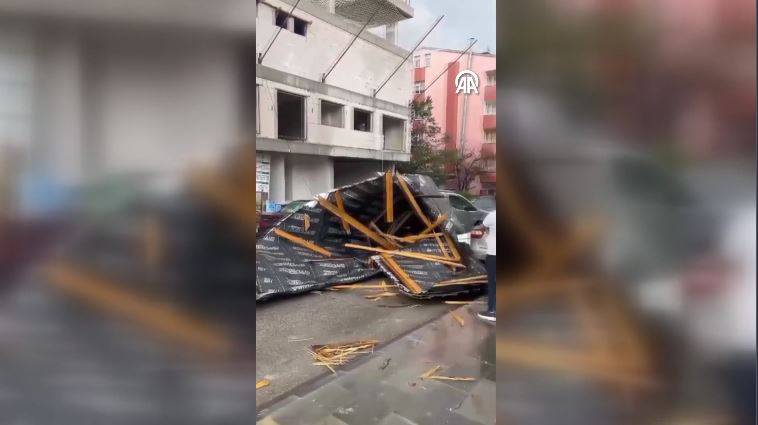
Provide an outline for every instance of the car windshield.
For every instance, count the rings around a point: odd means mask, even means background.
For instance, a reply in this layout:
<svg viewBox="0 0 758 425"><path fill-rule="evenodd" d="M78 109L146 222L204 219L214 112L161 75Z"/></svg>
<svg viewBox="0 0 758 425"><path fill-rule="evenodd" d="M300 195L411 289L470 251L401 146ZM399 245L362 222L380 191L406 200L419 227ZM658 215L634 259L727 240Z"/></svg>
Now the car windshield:
<svg viewBox="0 0 758 425"><path fill-rule="evenodd" d="M306 201L299 200L297 201L293 201L287 204L282 208L281 213L286 214L290 214L294 212L302 206Z"/></svg>
<svg viewBox="0 0 758 425"><path fill-rule="evenodd" d="M475 210L475 209L468 200L461 196L456 194L450 194L448 196L451 206L456 209L467 211Z"/></svg>
<svg viewBox="0 0 758 425"><path fill-rule="evenodd" d="M483 197L479 197L473 201L473 205L482 210L491 211L495 210L496 206L495 199L492 197L487 196Z"/></svg>

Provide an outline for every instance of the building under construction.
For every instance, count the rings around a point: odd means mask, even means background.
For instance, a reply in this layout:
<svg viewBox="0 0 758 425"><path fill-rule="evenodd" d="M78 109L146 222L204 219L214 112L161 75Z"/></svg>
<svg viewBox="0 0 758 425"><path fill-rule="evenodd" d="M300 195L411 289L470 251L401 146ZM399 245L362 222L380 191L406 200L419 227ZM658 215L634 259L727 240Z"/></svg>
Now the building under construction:
<svg viewBox="0 0 758 425"><path fill-rule="evenodd" d="M258 166L257 191L258 199L280 203L291 200L308 199L321 192L368 177L397 163L410 160L408 121L408 100L412 88L409 52L396 45L398 22L413 17L413 10L406 0L259 0L256 27L256 147Z"/></svg>

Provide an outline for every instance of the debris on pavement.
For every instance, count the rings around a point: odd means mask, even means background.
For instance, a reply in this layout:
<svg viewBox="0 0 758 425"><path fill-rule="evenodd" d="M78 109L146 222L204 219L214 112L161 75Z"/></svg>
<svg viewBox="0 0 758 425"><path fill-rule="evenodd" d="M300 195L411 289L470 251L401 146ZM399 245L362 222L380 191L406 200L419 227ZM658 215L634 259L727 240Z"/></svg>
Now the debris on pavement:
<svg viewBox="0 0 758 425"><path fill-rule="evenodd" d="M461 327L465 327L465 323L464 319L459 316L455 313L454 312L450 314L456 322L457 321Z"/></svg>
<svg viewBox="0 0 758 425"><path fill-rule="evenodd" d="M315 361L314 365L324 365L334 373L336 373L333 367L343 365L361 354L365 354L372 353L379 341L375 340L360 341L312 346L310 352Z"/></svg>
<svg viewBox="0 0 758 425"><path fill-rule="evenodd" d="M382 370L386 369L389 365L391 361L391 358L387 358L379 367L380 370Z"/></svg>
<svg viewBox="0 0 758 425"><path fill-rule="evenodd" d="M382 298L389 297L393 297L398 295L398 293L396 292L381 292L381 293L369 295L364 296L364 298L369 299L373 301L375 301Z"/></svg>
<svg viewBox="0 0 758 425"><path fill-rule="evenodd" d="M443 367L439 365L433 367L419 377L422 379L426 378L430 376L435 373Z"/></svg>
<svg viewBox="0 0 758 425"><path fill-rule="evenodd" d="M448 376L436 375L436 374L443 366L438 365L428 370L428 371L418 377L421 379L424 380L436 380L459 381L474 381L478 378L470 377L452 377Z"/></svg>
<svg viewBox="0 0 758 425"><path fill-rule="evenodd" d="M261 379L256 382L256 390L266 387L270 385L270 381L266 379Z"/></svg>
<svg viewBox="0 0 758 425"><path fill-rule="evenodd" d="M470 301L452 300L448 300L444 301L445 304L454 305L460 305L479 304L486 304L486 302L485 301L475 300Z"/></svg>
<svg viewBox="0 0 758 425"><path fill-rule="evenodd" d="M444 209L449 207L435 184L429 177L420 175L401 175L391 170L381 175L319 195L277 223L256 240L256 302L280 296L330 288L340 290L351 289L349 284L357 283L382 273L389 278L389 285L406 296L418 299L480 294L487 280L483 265L471 256L467 246L458 244L453 225ZM380 289L389 293L383 281L381 287L365 285L354 289ZM391 295L385 295L368 297L376 299Z"/></svg>

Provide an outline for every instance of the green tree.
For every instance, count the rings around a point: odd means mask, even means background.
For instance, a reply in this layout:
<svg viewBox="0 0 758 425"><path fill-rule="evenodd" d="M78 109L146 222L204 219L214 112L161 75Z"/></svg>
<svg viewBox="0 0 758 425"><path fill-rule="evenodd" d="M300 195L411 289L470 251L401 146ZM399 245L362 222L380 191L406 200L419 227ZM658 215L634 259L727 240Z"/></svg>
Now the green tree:
<svg viewBox="0 0 758 425"><path fill-rule="evenodd" d="M445 151L445 136L441 134L441 130L432 114L433 108L431 97L421 100L412 100L409 105L410 109L411 131L411 160L407 163L398 164L397 169L403 173L428 175L438 184L442 184L445 180L445 165L448 161L449 153Z"/></svg>

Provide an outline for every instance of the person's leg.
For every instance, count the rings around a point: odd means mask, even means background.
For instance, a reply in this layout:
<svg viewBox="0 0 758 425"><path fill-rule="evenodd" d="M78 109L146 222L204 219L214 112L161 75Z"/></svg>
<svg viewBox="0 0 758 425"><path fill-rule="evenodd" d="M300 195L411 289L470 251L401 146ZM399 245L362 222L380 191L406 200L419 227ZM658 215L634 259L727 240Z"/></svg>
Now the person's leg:
<svg viewBox="0 0 758 425"><path fill-rule="evenodd" d="M486 311L477 313L477 317L482 320L491 323L495 323L496 317L496 256L492 255L487 255L485 262L488 280L488 303Z"/></svg>
<svg viewBox="0 0 758 425"><path fill-rule="evenodd" d="M729 393L732 404L739 424L754 424L756 419L756 400L755 377L755 365L753 356L737 356L722 367L722 374Z"/></svg>
<svg viewBox="0 0 758 425"><path fill-rule="evenodd" d="M487 255L486 262L486 267L488 278L488 305L487 312L494 315L496 312L496 256L492 255Z"/></svg>

